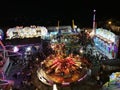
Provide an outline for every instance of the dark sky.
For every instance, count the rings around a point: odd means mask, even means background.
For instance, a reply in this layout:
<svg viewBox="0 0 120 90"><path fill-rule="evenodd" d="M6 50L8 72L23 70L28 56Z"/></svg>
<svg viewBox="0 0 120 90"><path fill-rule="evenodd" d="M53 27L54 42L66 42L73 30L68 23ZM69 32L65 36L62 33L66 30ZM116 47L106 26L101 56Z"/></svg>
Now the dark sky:
<svg viewBox="0 0 120 90"><path fill-rule="evenodd" d="M0 12L1 10L0 17L0 22L1 26L10 25L14 26L19 25L32 25L30 24L39 25L43 25L52 26L57 25L57 21L60 20L60 25L71 25L72 18L73 19L75 20L75 24L79 24L81 26L91 26L92 28L92 24L93 10L96 9L96 21L103 20L101 19L108 18L115 18L120 19L120 15L119 4L120 3L115 0L82 0L2 0L0 2Z"/></svg>

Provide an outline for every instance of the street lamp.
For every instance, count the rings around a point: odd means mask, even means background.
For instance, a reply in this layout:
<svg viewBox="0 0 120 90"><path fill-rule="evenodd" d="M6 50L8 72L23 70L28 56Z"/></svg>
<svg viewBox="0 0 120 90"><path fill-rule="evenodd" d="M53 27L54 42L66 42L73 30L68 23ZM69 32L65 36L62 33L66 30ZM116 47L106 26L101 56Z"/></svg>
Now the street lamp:
<svg viewBox="0 0 120 90"><path fill-rule="evenodd" d="M113 23L110 21L108 21L108 25L111 25Z"/></svg>
<svg viewBox="0 0 120 90"><path fill-rule="evenodd" d="M112 21L108 21L108 22L107 25L108 23L108 28L111 30Z"/></svg>

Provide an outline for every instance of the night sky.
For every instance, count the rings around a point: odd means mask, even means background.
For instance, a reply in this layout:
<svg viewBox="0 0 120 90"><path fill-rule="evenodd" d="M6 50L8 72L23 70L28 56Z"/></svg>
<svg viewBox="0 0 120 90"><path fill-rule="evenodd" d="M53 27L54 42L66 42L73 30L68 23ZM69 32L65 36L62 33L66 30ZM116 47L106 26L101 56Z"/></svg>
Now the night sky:
<svg viewBox="0 0 120 90"><path fill-rule="evenodd" d="M60 25L71 25L72 21L73 18L76 24L82 27L89 26L87 27L92 27L93 11L95 8L96 10L96 21L99 21L103 19L112 18L118 19L120 20L119 6L119 2L118 2L115 0L77 0L53 0L14 0L1 0L0 3L0 12L1 10L0 17L0 26L8 26L25 25L31 25L52 26L57 25L57 21L59 20L60 21Z"/></svg>

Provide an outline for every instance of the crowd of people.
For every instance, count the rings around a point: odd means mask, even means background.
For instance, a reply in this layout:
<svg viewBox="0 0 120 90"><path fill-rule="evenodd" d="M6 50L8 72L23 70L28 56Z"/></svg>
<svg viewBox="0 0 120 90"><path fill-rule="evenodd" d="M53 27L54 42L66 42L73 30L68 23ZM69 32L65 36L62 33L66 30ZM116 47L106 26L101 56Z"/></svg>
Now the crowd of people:
<svg viewBox="0 0 120 90"><path fill-rule="evenodd" d="M28 56L32 58L27 58L30 60L26 60L29 62L25 64L23 64L25 62L22 62L22 64L19 63L13 65L14 69L15 67L19 67L19 70L15 72L11 73L12 77L12 79L15 81L15 84L16 85L10 86L10 88L8 89L7 88L9 87L5 86L5 88L4 86L5 90L8 90L10 89L12 87L13 90L34 90L39 88L37 87L39 86L35 85L35 81L33 80L35 77L37 69L41 67L41 62L42 62L48 58L48 57L54 55L52 54L56 54L56 53L61 55L63 53L58 53L60 51L57 49L52 48L51 44L50 42L42 41L40 45L37 53L35 54L30 55ZM99 54L93 55L94 51L93 53L93 48L89 49L87 49L88 44L93 45L92 41L89 42L89 39L85 38L86 36L87 35L83 32L79 35L78 36L77 35L78 40L77 44L81 46L79 47L83 47L83 50L82 57L84 57L84 59L82 59L84 63L91 63L89 68L89 74L90 74L92 78L96 80L97 84L101 84L101 82L99 81L106 82L103 78L103 76L106 74L103 72L103 68L100 61L102 58L106 58L99 56L102 54ZM73 52L72 51L73 49L70 47L66 49L66 47L60 49L60 50L62 49L68 56L71 53L75 53ZM78 53L76 54L80 54L79 49L81 48L77 47L79 48L75 49ZM93 68L97 67L98 67L98 70L94 72L93 69ZM61 44L62 45L64 46L64 43ZM71 44L75 45L74 44L77 42ZM72 41L75 41L76 37L75 39ZM60 43L59 41L59 45L58 45L59 47ZM62 56L66 57L65 55ZM71 48L71 51L69 49ZM107 78L109 77L107 76L106 76ZM16 83L16 82L18 82L20 83ZM56 57L58 57L57 55ZM107 80L109 80L108 78ZM79 39L78 37L79 36Z"/></svg>

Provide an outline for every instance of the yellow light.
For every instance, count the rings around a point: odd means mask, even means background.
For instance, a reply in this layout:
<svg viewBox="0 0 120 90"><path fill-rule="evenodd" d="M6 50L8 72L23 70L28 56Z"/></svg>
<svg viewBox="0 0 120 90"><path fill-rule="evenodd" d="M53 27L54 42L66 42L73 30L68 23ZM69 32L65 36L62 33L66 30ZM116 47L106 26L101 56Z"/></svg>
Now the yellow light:
<svg viewBox="0 0 120 90"><path fill-rule="evenodd" d="M110 21L107 23L110 25L113 23Z"/></svg>

